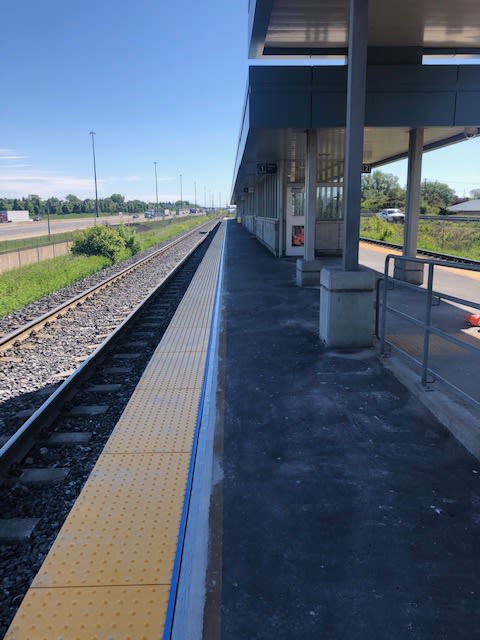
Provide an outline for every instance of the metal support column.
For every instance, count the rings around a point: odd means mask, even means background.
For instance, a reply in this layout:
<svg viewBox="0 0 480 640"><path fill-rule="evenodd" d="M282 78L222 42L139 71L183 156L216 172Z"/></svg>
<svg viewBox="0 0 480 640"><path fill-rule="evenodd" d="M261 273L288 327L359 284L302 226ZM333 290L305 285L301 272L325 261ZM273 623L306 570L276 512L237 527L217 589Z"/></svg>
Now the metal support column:
<svg viewBox="0 0 480 640"><path fill-rule="evenodd" d="M424 136L424 128L410 129L409 138L408 171L407 176L407 194L404 239L403 255L409 257L416 257L418 232L421 179L422 159ZM401 261L395 264L394 277L413 284L422 285L424 276L424 270L423 265L412 262Z"/></svg>
<svg viewBox="0 0 480 640"><path fill-rule="evenodd" d="M362 169L365 111L368 18L368 0L350 0L347 99L347 113L345 143L344 221L343 270L325 268L321 270L320 283L320 311L319 336L326 346L336 348L357 348L370 347L373 341L374 323L373 301L374 279L373 272L360 269L358 264Z"/></svg>
<svg viewBox="0 0 480 640"><path fill-rule="evenodd" d="M361 175L363 160L366 82L368 19L368 0L350 0L347 96L347 102L345 150L344 191L344 229L343 266L344 270L358 270L358 253L360 218L361 192Z"/></svg>
<svg viewBox="0 0 480 640"><path fill-rule="evenodd" d="M404 243L403 255L407 256L416 257L417 242L420 199L421 177L424 134L424 128L418 128L410 131L409 138L408 172L407 175L407 192L406 213Z"/></svg>
<svg viewBox="0 0 480 640"><path fill-rule="evenodd" d="M305 178L305 188L306 200L305 205L304 254L305 261L311 261L315 260L315 235L316 213L317 163L317 131L314 129L309 129L306 133L306 155Z"/></svg>

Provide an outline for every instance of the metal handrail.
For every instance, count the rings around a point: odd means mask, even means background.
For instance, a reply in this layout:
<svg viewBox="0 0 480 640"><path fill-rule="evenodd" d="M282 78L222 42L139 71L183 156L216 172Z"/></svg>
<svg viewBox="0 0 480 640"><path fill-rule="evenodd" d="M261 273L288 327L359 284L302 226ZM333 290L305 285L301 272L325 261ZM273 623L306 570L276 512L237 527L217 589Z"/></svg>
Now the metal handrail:
<svg viewBox="0 0 480 640"><path fill-rule="evenodd" d="M427 386L429 374L435 378L440 379L465 399L478 405L479 403L450 382L429 368L430 338L432 334L473 353L480 354L480 349L445 332L431 324L431 311L435 298L439 303L443 300L458 303L474 309L480 309L480 304L455 296L438 292L433 290L434 267L447 267L451 269L480 272L480 266L456 264L440 260L425 259L394 254L388 254L385 259L385 265L383 278L379 280L377 290L377 308L380 301L380 284L383 284L380 315L379 330L380 350L382 355L385 354L387 312L423 328L423 336L422 357L421 361L403 350L396 345L391 345L412 360L421 367L421 383ZM400 286L425 293L425 301L423 319L419 319L388 305L387 296L389 288L388 284L393 281ZM428 267L426 288L420 288L416 285L399 280L389 275L391 259L396 262L415 263Z"/></svg>

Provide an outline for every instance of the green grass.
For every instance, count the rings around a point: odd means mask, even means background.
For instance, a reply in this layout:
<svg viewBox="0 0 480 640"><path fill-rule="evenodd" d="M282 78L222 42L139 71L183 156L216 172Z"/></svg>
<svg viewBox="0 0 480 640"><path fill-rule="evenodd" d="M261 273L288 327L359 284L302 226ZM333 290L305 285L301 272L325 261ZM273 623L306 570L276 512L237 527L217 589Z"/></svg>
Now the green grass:
<svg viewBox="0 0 480 640"><path fill-rule="evenodd" d="M480 260L480 225L474 222L469 223L453 222L443 220L427 221L420 220L417 247L424 250L473 259ZM360 235L365 238L384 241L403 246L404 225L388 223L376 217L361 218Z"/></svg>
<svg viewBox="0 0 480 640"><path fill-rule="evenodd" d="M102 269L110 265L109 259L97 256L74 256L70 254L56 258L29 265L0 274L0 316L4 316L22 307ZM146 223L142 223L136 228L139 232L137 235L142 251L192 229L210 219L206 216L183 219L182 221L168 220L150 221ZM129 258L126 252L121 259Z"/></svg>
<svg viewBox="0 0 480 640"><path fill-rule="evenodd" d="M27 265L21 268L5 272L0 275L0 316L4 316L11 312L60 289L72 283L96 272L109 265L108 259L97 256L78 256L66 255L38 263Z"/></svg>
<svg viewBox="0 0 480 640"><path fill-rule="evenodd" d="M206 216L201 217L189 218L178 221L174 219L168 220L149 221L148 223L142 223L143 230L139 233L137 237L140 243L141 252L155 245L165 241L178 235L187 232L205 222L210 218Z"/></svg>

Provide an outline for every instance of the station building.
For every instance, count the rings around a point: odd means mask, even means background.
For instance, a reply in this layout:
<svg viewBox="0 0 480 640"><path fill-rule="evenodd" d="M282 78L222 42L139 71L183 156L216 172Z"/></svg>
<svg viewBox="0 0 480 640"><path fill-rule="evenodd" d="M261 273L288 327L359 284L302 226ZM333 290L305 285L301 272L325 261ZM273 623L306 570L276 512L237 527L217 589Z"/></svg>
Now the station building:
<svg viewBox="0 0 480 640"><path fill-rule="evenodd" d="M373 335L372 274L359 267L358 254L362 173L393 161L408 157L407 197L404 256L416 256L422 160L423 153L477 136L480 131L480 66L471 63L480 58L480 3L473 0L419 0L413 3L396 0L249 0L249 58L276 63L250 66L234 171L232 201L237 207L237 219L276 256L297 256L297 285L321 285L319 331L323 343L332 347L369 347ZM423 282L423 266L403 261L397 265L394 276L417 285ZM322 256L342 256L342 268L326 268L322 263ZM348 325L338 320L348 316Z"/></svg>

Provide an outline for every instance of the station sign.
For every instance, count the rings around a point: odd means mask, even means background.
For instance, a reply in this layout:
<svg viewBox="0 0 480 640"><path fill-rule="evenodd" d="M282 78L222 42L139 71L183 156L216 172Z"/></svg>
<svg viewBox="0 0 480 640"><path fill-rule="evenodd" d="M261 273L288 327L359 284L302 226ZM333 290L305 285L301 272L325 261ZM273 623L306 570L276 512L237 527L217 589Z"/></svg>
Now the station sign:
<svg viewBox="0 0 480 640"><path fill-rule="evenodd" d="M364 164L366 163L362 164L362 173L366 174L370 174L372 171L372 165L370 164Z"/></svg>
<svg viewBox="0 0 480 640"><path fill-rule="evenodd" d="M255 190L253 186L249 186L251 187L244 187L243 192L246 193L254 193Z"/></svg>
<svg viewBox="0 0 480 640"><path fill-rule="evenodd" d="M257 174L273 174L277 173L277 164L275 163L257 163Z"/></svg>

